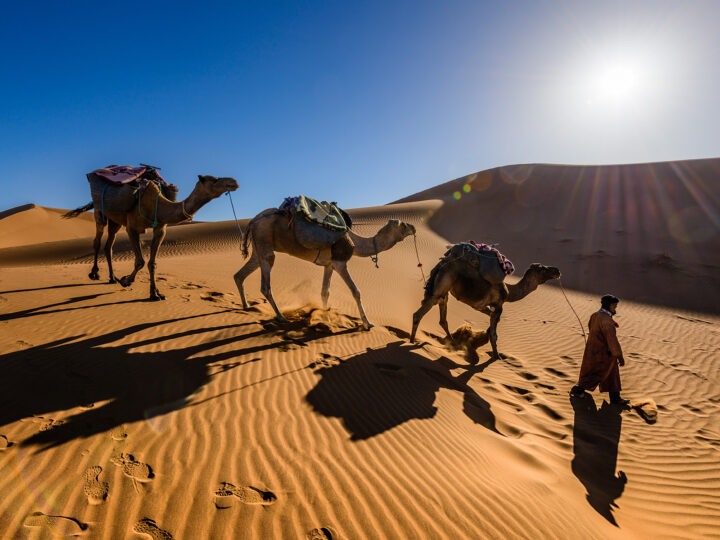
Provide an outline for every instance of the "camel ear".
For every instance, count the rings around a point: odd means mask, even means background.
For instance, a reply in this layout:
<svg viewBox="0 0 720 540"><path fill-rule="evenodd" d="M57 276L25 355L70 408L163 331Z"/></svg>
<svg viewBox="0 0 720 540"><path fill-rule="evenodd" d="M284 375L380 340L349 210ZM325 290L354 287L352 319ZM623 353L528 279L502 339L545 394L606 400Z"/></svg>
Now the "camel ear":
<svg viewBox="0 0 720 540"><path fill-rule="evenodd" d="M199 181L204 183L211 179L213 177L206 175L198 175L198 177Z"/></svg>

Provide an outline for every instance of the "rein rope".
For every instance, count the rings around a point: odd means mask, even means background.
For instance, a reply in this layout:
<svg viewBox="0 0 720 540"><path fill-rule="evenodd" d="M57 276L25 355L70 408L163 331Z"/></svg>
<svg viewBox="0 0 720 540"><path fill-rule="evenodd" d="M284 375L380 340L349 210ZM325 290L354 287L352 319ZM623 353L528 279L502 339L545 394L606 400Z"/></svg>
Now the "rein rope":
<svg viewBox="0 0 720 540"><path fill-rule="evenodd" d="M154 229L158 226L158 206L160 194L159 188L156 195L155 206L155 214L154 218L151 223L151 227ZM148 221L152 221L147 217L142 215L141 210L141 195L140 191L137 192L138 202L138 215ZM143 189L143 196L145 192Z"/></svg>
<svg viewBox="0 0 720 540"><path fill-rule="evenodd" d="M587 343L587 339L584 327L577 313L570 302L565 292L564 288L560 279L558 279L558 281L560 285L561 290L568 304L575 315L580 325L582 333L585 343Z"/></svg>
<svg viewBox="0 0 720 540"><path fill-rule="evenodd" d="M237 227L240 234L240 245L242 249L242 247L244 240L244 234L240 225L237 218L235 210L230 191L228 190L225 194L227 195L230 201L231 206L235 222Z"/></svg>
<svg viewBox="0 0 720 540"><path fill-rule="evenodd" d="M379 261L379 255L375 236L373 236L373 246L375 251L375 255L371 255L370 257L372 262L374 263L376 268L379 268L378 259Z"/></svg>
<svg viewBox="0 0 720 540"><path fill-rule="evenodd" d="M421 272L424 283L427 285L427 280L426 280L423 268L423 264L421 263L417 246L417 240L416 235L417 234L413 233L414 245L416 256L418 263L418 265L417 265Z"/></svg>
<svg viewBox="0 0 720 540"><path fill-rule="evenodd" d="M183 200L181 204L181 209L186 219L193 220L194 215L192 214L188 214L185 208L185 201Z"/></svg>

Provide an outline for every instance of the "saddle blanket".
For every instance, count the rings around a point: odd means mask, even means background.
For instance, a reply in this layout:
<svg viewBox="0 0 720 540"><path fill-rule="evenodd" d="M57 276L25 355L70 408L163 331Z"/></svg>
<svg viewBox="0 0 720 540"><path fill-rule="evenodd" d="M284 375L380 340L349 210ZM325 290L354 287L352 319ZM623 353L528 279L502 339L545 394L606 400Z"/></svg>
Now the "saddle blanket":
<svg viewBox="0 0 720 540"><path fill-rule="evenodd" d="M494 255L497 259L505 275L511 275L515 269L512 262L494 247L485 243L481 243L479 244L471 240L461 244L471 250L473 250L484 256Z"/></svg>
<svg viewBox="0 0 720 540"><path fill-rule="evenodd" d="M106 167L90 172L103 180L111 184L125 184L138 179L144 175L148 168L143 166L136 167L130 166L110 165ZM166 183L155 169L155 173L164 185Z"/></svg>
<svg viewBox="0 0 720 540"><path fill-rule="evenodd" d="M331 203L324 201L319 201L302 195L295 197L287 197L280 206L280 210L290 210L294 209L298 215L308 222L320 225L333 231L344 232L352 225L346 221L345 214L335 203Z"/></svg>

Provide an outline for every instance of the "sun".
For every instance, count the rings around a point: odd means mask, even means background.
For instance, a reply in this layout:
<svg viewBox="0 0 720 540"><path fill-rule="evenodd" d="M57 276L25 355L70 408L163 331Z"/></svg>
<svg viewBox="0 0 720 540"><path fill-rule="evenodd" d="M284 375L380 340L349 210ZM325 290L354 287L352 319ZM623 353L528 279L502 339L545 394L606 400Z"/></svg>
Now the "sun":
<svg viewBox="0 0 720 540"><path fill-rule="evenodd" d="M638 65L628 62L614 61L605 63L591 75L589 91L591 101L619 105L633 101L639 97L642 84L642 71Z"/></svg>

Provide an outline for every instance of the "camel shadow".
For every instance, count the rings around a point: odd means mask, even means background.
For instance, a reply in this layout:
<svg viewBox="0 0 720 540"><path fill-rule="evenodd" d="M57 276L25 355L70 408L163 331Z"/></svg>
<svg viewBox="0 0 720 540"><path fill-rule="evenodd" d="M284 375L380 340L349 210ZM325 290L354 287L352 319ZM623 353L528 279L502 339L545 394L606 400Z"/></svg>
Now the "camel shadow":
<svg viewBox="0 0 720 540"><path fill-rule="evenodd" d="M344 359L327 356L310 366L322 377L315 387L307 394L306 399L316 413L329 417L340 417L352 441L368 439L413 419L429 419L435 416L437 409L434 405L436 392L441 388L448 388L463 393L463 412L474 422L500 435L495 425L495 417L488 402L467 385L473 375L481 372L491 364L492 360L478 366L468 366L457 363L445 357L432 361L414 352L417 347L398 340L378 349L368 349L363 353ZM454 377L450 369L465 368L464 373Z"/></svg>
<svg viewBox="0 0 720 540"><path fill-rule="evenodd" d="M31 419L42 424L39 431L19 443L44 449L54 447L77 438L89 437L125 423L146 420L186 407L195 393L219 373L259 361L252 353L260 350L301 346L307 342L336 334L297 321L291 328L276 328L271 325L258 331L239 333L238 328L259 324L255 321L203 327L172 333L171 326L160 335L145 339L134 339L139 332L197 318L203 319L235 310L226 310L139 324L92 337L72 336L48 343L0 355L0 427L25 419ZM147 350L149 345L155 345L194 335L193 345L165 350ZM272 341L257 347L238 348L232 345L257 337L263 337ZM67 418L56 421L41 415L80 408ZM231 349L213 353L213 349L225 346Z"/></svg>
<svg viewBox="0 0 720 540"><path fill-rule="evenodd" d="M69 288L80 287L95 286L99 285L96 283L75 283L71 284L66 284L49 286L32 288L0 291L0 294L6 294L26 292L31 292L48 290L53 289Z"/></svg>
<svg viewBox="0 0 720 540"><path fill-rule="evenodd" d="M609 522L617 526L611 509L618 506L615 502L623 493L627 480L625 473L621 471L616 474L616 465L622 422L622 408L604 401L598 410L592 397L571 397L570 401L574 411L573 441L574 455L572 462L572 472L584 486L587 491L587 500L592 507Z"/></svg>

